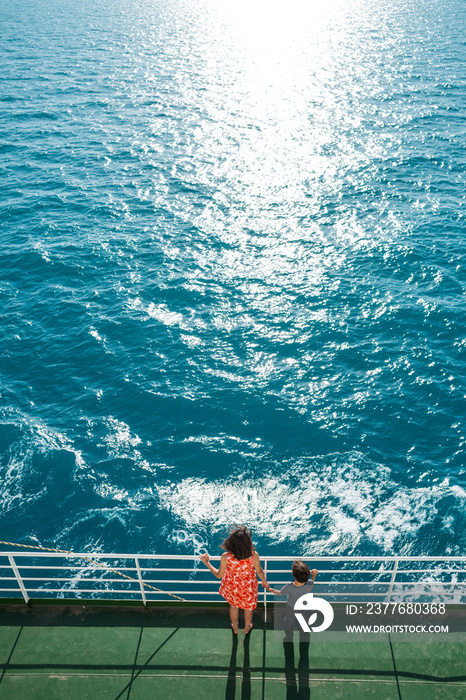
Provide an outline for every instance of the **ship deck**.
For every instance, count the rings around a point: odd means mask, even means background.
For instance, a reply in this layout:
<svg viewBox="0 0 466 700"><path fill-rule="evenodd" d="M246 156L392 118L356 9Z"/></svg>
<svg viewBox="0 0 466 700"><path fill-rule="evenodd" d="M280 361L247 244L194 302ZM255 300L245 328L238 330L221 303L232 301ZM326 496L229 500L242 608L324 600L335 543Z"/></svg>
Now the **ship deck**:
<svg viewBox="0 0 466 700"><path fill-rule="evenodd" d="M286 650L269 622L265 625L262 610L256 611L253 630L247 637L241 632L236 638L229 627L227 607L152 607L92 604L34 604L30 606L9 603L0 606L0 700L111 699L137 700L150 699L177 700L194 697L204 700L300 700L306 698L359 698L423 700L466 697L465 644L448 642L422 643L395 642L387 636L385 641L370 643L312 642L301 647L298 640Z"/></svg>

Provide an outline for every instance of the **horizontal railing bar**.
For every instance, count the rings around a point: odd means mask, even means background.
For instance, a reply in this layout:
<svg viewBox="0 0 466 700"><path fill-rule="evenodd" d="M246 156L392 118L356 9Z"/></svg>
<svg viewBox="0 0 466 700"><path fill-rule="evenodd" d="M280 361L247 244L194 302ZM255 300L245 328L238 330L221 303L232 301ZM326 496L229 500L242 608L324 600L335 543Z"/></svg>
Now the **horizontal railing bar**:
<svg viewBox="0 0 466 700"><path fill-rule="evenodd" d="M368 573L376 575L388 575L392 573L393 569L387 569L383 570L375 569L319 569L319 574L326 573L336 574L339 573L347 575L349 574L364 573ZM458 573L466 573L466 569L440 569L436 566L435 568L417 569L403 569L399 568L397 573L401 574L408 573L427 573L431 572ZM287 574L291 574L291 569L278 569L268 568L268 573L275 574L279 573Z"/></svg>
<svg viewBox="0 0 466 700"><path fill-rule="evenodd" d="M424 556L420 557L400 556L383 556L379 557L375 556L369 556L365 557L361 556L304 556L298 558L303 561L387 561L466 561L466 556L444 556L434 557ZM293 561L298 557L268 556L261 556L261 559L267 559L267 561Z"/></svg>
<svg viewBox="0 0 466 700"><path fill-rule="evenodd" d="M199 560L197 556L187 555L163 555L141 554L120 554L93 552L72 552L68 553L62 552L24 551L20 550L16 551L0 551L0 557L14 556L38 558L66 558L97 559L106 558L113 561L117 560L128 559L134 560L135 558L156 561L156 560L165 561L169 560L182 561L195 560L197 563ZM222 555L211 555L209 559L219 561ZM294 561L293 557L289 559L285 558L284 561ZM329 560L335 560L335 558L330 557Z"/></svg>
<svg viewBox="0 0 466 700"><path fill-rule="evenodd" d="M22 571L35 570L49 570L53 571L66 570L75 570L79 571L83 570L102 571L102 567L93 565L83 566L45 566L38 564L19 564L18 568ZM148 568L141 567L141 571L147 572L186 573L198 573L202 575L209 575L208 569L179 569L175 567L167 568L146 567ZM367 573L381 576L391 574L390 570L381 572L376 570L333 570L319 570L319 574L329 573L333 575L340 574L344 575L353 574L360 574ZM286 574L291 575L290 570L286 569L269 569L267 573L274 574ZM118 571L137 571L136 567L122 567L118 566ZM425 573L434 572L438 570L415 570L419 573ZM457 569L454 573L460 573ZM5 569L10 568L5 566Z"/></svg>
<svg viewBox="0 0 466 700"><path fill-rule="evenodd" d="M192 584L199 585L219 585L219 581L209 581L205 582L199 581L180 581L180 579L172 580L147 580L143 579L144 584L160 583L158 584L166 584L170 583L188 585ZM104 579L98 578L93 579L89 578L80 579L81 582L92 583L99 583L106 584L112 582L118 582L122 584L140 584L137 579L130 580L119 578L108 578ZM22 581L47 581L53 583L76 581L76 579L71 577L54 578L36 577L22 577ZM15 581L15 578L11 578L7 579L1 579Z"/></svg>
<svg viewBox="0 0 466 700"><path fill-rule="evenodd" d="M94 579L90 578L88 580L100 580L106 574L113 573L110 571L103 571L100 569L85 569L82 574L95 573L100 573L103 575ZM39 579L39 576L33 575L29 576L29 577L22 575L23 580L30 580ZM56 569L52 569L52 571L67 571L66 567L61 567ZM22 571L26 570L31 574L35 573L29 569L22 568ZM51 580L60 580L60 578L53 577ZM38 568L37 571L42 572L42 568ZM75 578L77 577L75 574Z"/></svg>
<svg viewBox="0 0 466 700"><path fill-rule="evenodd" d="M103 570L101 566L90 564L86 566L66 565L68 566L50 566L38 564L25 564L23 563L18 566L21 570L33 569L44 570L68 570L72 569L77 570L89 569L98 571ZM380 571L376 569L320 569L318 574L329 573L333 575L338 574L346 575L367 573L375 575L388 575L393 572L389 570ZM141 570L148 572L175 572L209 574L207 570L197 568L157 567L142 567ZM429 568L427 569L410 569L408 570L398 569L398 574L413 573L466 573L466 569L447 569ZM291 574L290 569L268 569L268 573L273 574ZM137 571L136 567L127 567L117 566L118 570L125 571ZM4 569L10 569L6 565L0 567Z"/></svg>
<svg viewBox="0 0 466 700"><path fill-rule="evenodd" d="M50 570L54 571L63 570L67 571L72 570L82 571L83 570L90 571L88 570L101 572L103 571L102 567L90 564L86 566L83 565L79 566L74 565L62 566L49 566L37 564L38 565L19 564L17 568L23 571L32 570ZM135 572L138 570L134 567L122 567L118 566L118 571L131 571ZM178 569L173 569L174 571L178 571Z"/></svg>
<svg viewBox="0 0 466 700"><path fill-rule="evenodd" d="M398 568L397 575L416 573L435 573L437 574L442 573L453 574L462 573L466 574L466 569L437 569L439 568L433 569L402 569Z"/></svg>
<svg viewBox="0 0 466 700"><path fill-rule="evenodd" d="M77 566L73 565L65 566L49 566L37 564L19 564L17 568L23 571L32 570L71 570L69 569L80 571L80 570L103 571L102 567L90 564L86 566ZM150 572L175 572L192 573L198 571L203 574L209 574L209 570L203 570L188 568L176 568L178 567L164 568L149 567L147 568L141 568L141 571ZM118 566L118 571L130 571L137 572L136 567L124 567ZM8 569L9 567L5 566L0 568Z"/></svg>
<svg viewBox="0 0 466 700"><path fill-rule="evenodd" d="M217 580L208 581L210 580L203 581L187 580L181 581L185 585L213 585L219 586L221 581ZM159 583L157 584L180 583L180 579L168 580L170 579L147 579L143 578L143 583L146 584Z"/></svg>
<svg viewBox="0 0 466 700"><path fill-rule="evenodd" d="M456 589L461 587L464 588L466 587L466 583L449 583L439 582L435 583L431 582L394 582L393 590L398 589L398 593L402 592L406 587L417 588L421 587L428 592L425 588L429 587L437 589L440 588L444 589L451 588Z"/></svg>
<svg viewBox="0 0 466 700"><path fill-rule="evenodd" d="M77 598L83 593L96 595L96 593L115 594L133 594L141 599L140 589L128 590L116 590L112 589L97 591L94 589L46 589L42 588L34 589L28 588L28 594L33 593L38 593L45 594L49 593L72 594ZM96 600L106 600L103 598L95 597Z"/></svg>
<svg viewBox="0 0 466 700"><path fill-rule="evenodd" d="M351 574L358 574L367 573L377 575L390 575L393 571L390 569L380 571L376 569L371 570L369 569L319 569L319 575L328 573L333 575L336 574L342 574L346 575ZM267 573L270 574L287 574L291 577L291 569L272 569L268 568Z"/></svg>
<svg viewBox="0 0 466 700"><path fill-rule="evenodd" d="M85 568L96 570L101 570L100 566L89 563L86 567L71 564L66 566L50 566L38 564L30 564L22 563L17 567L23 570L30 569L55 570L71 570L69 569L81 570ZM383 575L389 575L393 571L390 569L380 571L376 569L319 569L319 574L326 573L330 573L334 574L339 573L345 574L352 573L367 573ZM209 574L208 570L203 568L153 567L144 567L140 570L148 571L163 572L187 572L205 574ZM275 574L291 574L290 569L269 569L269 572ZM120 571L137 571L136 567L127 567L117 566ZM436 571L436 569L416 569L412 572L423 572ZM4 566L0 565L0 569L7 569L12 568L7 565ZM462 569L449 570L447 572L462 572Z"/></svg>
<svg viewBox="0 0 466 700"><path fill-rule="evenodd" d="M315 588L323 586L389 586L388 581L316 581ZM394 586L466 586L466 582L462 583L443 581L395 581ZM273 586L290 583L286 581L273 581L269 580L268 583Z"/></svg>
<svg viewBox="0 0 466 700"><path fill-rule="evenodd" d="M201 603L201 604L218 602L219 606L227 605L223 599L216 601L213 600L211 601L202 600L198 598L191 598L184 602L191 603ZM88 599L83 599L72 596L67 595L60 598L59 600L82 600L84 601ZM136 598L132 597L131 598L119 598L118 601L123 602L127 601L134 602ZM156 603L161 602L167 602L166 600L162 601L151 598L148 598L148 601ZM45 600L50 600L50 597L43 597L34 599L38 601ZM95 598L90 598L94 604L99 599ZM59 591L65 594L71 593L74 591ZM20 595L14 599L16 600L20 599ZM142 603L139 591L139 599ZM262 604L264 601L258 601ZM94 593L91 590L90 593ZM18 591L20 593L19 588Z"/></svg>
<svg viewBox="0 0 466 700"><path fill-rule="evenodd" d="M61 588L28 588L28 593L32 592L49 593L71 593L75 594L86 593L91 593L95 594L100 593L110 593L114 592L119 593L133 593L140 596L140 588L128 589L101 589ZM219 595L216 591L182 590L169 591L175 594L198 595L216 597ZM150 591L146 591L146 595L166 597L168 593L164 591ZM5 589L7 590L16 592L17 589ZM259 600L263 598L263 594L259 594ZM220 596L219 600L222 600Z"/></svg>
<svg viewBox="0 0 466 700"><path fill-rule="evenodd" d="M134 558L150 560L169 560L184 561L192 559L197 560L197 556L187 555L139 554L101 553L87 552L81 553L77 552L69 553L45 552L1 551L0 556L43 557L58 557L67 558L71 557L86 558L107 558L111 560L124 559L134 559ZM361 556L303 556L299 559L306 561L372 561L377 562L412 561L462 561L466 562L466 556L442 556L434 557L426 556L420 557L398 556L369 556L365 557ZM261 556L261 560L274 561L293 561L298 557L276 556ZM209 559L216 560L220 560L221 555L212 555Z"/></svg>
<svg viewBox="0 0 466 700"><path fill-rule="evenodd" d="M129 584L140 583L136 580L129 580L120 578L104 579L98 578L92 579L87 578L83 579L80 579L80 582L93 583L93 582L98 583L104 584L112 582L118 582L122 584ZM76 581L76 578L61 578L27 577L22 577L22 581L47 581L52 583L56 583ZM179 580L175 582L179 584Z"/></svg>
<svg viewBox="0 0 466 700"><path fill-rule="evenodd" d="M70 589L62 588L58 589L48 588L29 588L28 593L34 592L47 593L72 593L77 595L83 593L90 593L94 594L101 593L119 593L117 594L129 593L140 594L139 589L130 590L116 589L104 589L98 590L94 589L68 588ZM327 592L327 597L355 596L359 597L364 596L368 596L384 597L387 592L344 592L340 593L336 592L331 593ZM217 597L218 594L212 591L173 590L172 593L179 595L191 595L212 596ZM167 592L148 591L145 593L149 596L166 596ZM258 600L263 599L263 595L260 595ZM434 593L430 593L426 592L426 595L433 595ZM269 594L272 598L274 594ZM11 591L16 589L7 589Z"/></svg>
<svg viewBox="0 0 466 700"><path fill-rule="evenodd" d="M192 573L197 571L202 573L208 574L210 573L207 569L191 568L165 567L167 568L157 567L141 567L141 571L149 572L153 571L158 572L175 572Z"/></svg>
<svg viewBox="0 0 466 700"><path fill-rule="evenodd" d="M339 586L350 585L359 586L364 585L368 586L372 585L387 586L388 582L370 581L357 581L353 582L335 581L318 581L315 585L319 587L323 585L332 586ZM26 577L22 576L22 581L49 581L55 583L76 581L76 577L59 577L55 578L34 576L35 577ZM139 581L119 578L87 578L79 580L88 582L105 583L115 582L126 583L139 583ZM181 583L180 579L143 579L143 584L177 584ZM207 585L218 586L220 581L199 581L190 580L182 581L183 585ZM428 585L466 585L466 583L456 583L428 582ZM422 582L403 583L399 582L395 585L421 585ZM286 585L288 581L268 581L276 585ZM16 581L14 577L2 579Z"/></svg>
<svg viewBox="0 0 466 700"><path fill-rule="evenodd" d="M319 573L326 571L330 573L335 573L335 571L340 571L346 573L355 573L358 571L367 571L372 574L373 573L387 574L392 572L394 568L382 569L375 569L319 569ZM272 573L289 572L291 571L291 567L284 569L277 569L271 568L267 570ZM466 569L452 569L442 569L442 571L466 571ZM399 568L398 571L403 574L406 571L411 571L411 569L405 569ZM438 567L431 567L425 570L428 571L435 571ZM333 561L339 564L342 560L337 557ZM425 564L425 560L416 560L421 564ZM261 561L268 561L265 557L261 557ZM379 563L383 560L380 559L374 562L375 564ZM412 571L422 571L422 569L412 569ZM466 565L466 561L460 562ZM409 562L412 564L416 562ZM387 563L393 563L392 561ZM454 561L459 561L455 559Z"/></svg>
<svg viewBox="0 0 466 700"><path fill-rule="evenodd" d="M95 595L98 591L94 589L40 589L28 589L28 593L51 593L72 594L77 597L83 593ZM124 594L133 593L137 596L140 595L140 591L135 589L134 591L110 589L100 592L111 594ZM334 593L327 597L363 597L367 595L366 593ZM212 596L212 592L192 591L175 591L174 593L181 595L200 595L204 596L208 595ZM162 597L165 594L156 592L146 592L147 597L152 596ZM385 597L386 593L371 593L370 597ZM219 596L218 602L225 602Z"/></svg>
<svg viewBox="0 0 466 700"><path fill-rule="evenodd" d="M95 566L52 566L30 565L21 564L17 567L22 571L67 571L71 570L84 571L93 571L102 572L101 567ZM389 570L385 571L369 570L333 570L320 570L319 574L345 575L352 574L374 574L374 576L387 576L393 573ZM466 569L462 570L415 569L403 570L398 569L398 576L409 573L428 574L449 574L466 573ZM202 575L209 575L208 571L193 569L159 568L140 568L143 573L154 572L179 573L177 572L189 573L199 572ZM288 574L289 570L278 570L268 569L268 577L278 574ZM136 567L118 567L118 571L128 571L137 572ZM199 583L207 583L207 581L198 580ZM322 583L318 579L315 583ZM11 568L4 566L5 569Z"/></svg>
<svg viewBox="0 0 466 700"><path fill-rule="evenodd" d="M466 587L466 583L445 583L441 582L435 583L430 582L426 584L422 582L395 583L395 587L404 586L417 587L426 585L441 589L452 588L457 589L461 587ZM325 582L327 586L341 586L345 585L366 586L388 586L386 582L372 582ZM116 578L110 579L85 579L86 583L106 584L107 583L119 583L127 585L139 584L138 580L126 581ZM22 577L22 581L30 581L37 582L41 581L55 583L74 582L75 578L63 578L55 579L35 577L31 578ZM143 584L162 583L171 583L188 585L193 584L200 584L204 582L183 581L176 580L170 581L144 580ZM191 591L192 593L215 594L215 590L211 591ZM106 593L108 590L104 588L94 588L93 591ZM179 593L175 589L168 592L164 591L160 594L168 595L168 593ZM7 581L16 581L15 578L1 579ZM42 588L36 590L47 591L51 591L52 589ZM274 585L281 585L282 582L269 582ZM214 585L218 585L218 582L205 582ZM263 591L259 589L259 596L263 595ZM334 594L327 590L328 595ZM148 595L152 591L146 591ZM268 595L275 595L269 592ZM353 592L348 592L349 596Z"/></svg>
<svg viewBox="0 0 466 700"><path fill-rule="evenodd" d="M35 589L28 589L28 594L33 592L43 594L56 593L72 595L78 599L82 593L86 593L95 595L97 593L107 593L130 594L134 594L140 598L140 589L130 590L119 590L97 591L94 589L48 589L39 588ZM14 589L0 588L0 592L4 593L15 594L22 598L20 589L18 588ZM165 597L163 593L151 592L146 591L146 596L152 596ZM192 591L190 592L185 592L185 595L208 595L200 591ZM95 597L94 600L105 600L105 598ZM49 598L52 596L44 595L44 598ZM219 598L219 602L224 602L223 599Z"/></svg>
<svg viewBox="0 0 466 700"><path fill-rule="evenodd" d="M176 579L143 579L144 583L161 583L165 584L170 583L177 583L182 582L187 584L204 585L220 585L220 580L206 580L182 579L181 577ZM26 581L43 580L48 580L57 582L64 580L77 580L109 582L114 579L99 577L87 577L89 576L79 578L75 576L71 577L43 577L34 575L32 576L22 576L22 579ZM135 578L130 578L123 577L113 580L126 581L135 581L140 582ZM2 576L0 580L17 580L13 577L9 578ZM113 573L109 571L104 573Z"/></svg>
<svg viewBox="0 0 466 700"><path fill-rule="evenodd" d="M159 572L190 572L192 573L197 572L203 574L208 574L210 573L207 568L201 568L197 567L193 568L186 568L170 567L164 568L160 567L141 567L141 571L152 572L150 571Z"/></svg>
<svg viewBox="0 0 466 700"><path fill-rule="evenodd" d="M378 581L374 580L368 581L342 581L320 580L316 580L313 587L320 587L323 585L360 585L364 583L368 585L373 584L388 586L388 581ZM284 580L282 579L278 580L268 577L267 580L270 585L281 585L283 586L290 583L290 579ZM308 585L309 581L304 585Z"/></svg>
<svg viewBox="0 0 466 700"><path fill-rule="evenodd" d="M60 590L54 591L52 590L46 591L51 593L58 592L63 595L58 600L66 599L81 600L77 594L84 593L95 594L94 590L81 590L77 591L73 590ZM184 602L191 603L196 603L217 602L219 606L228 604L221 598L215 600L208 600L192 597ZM357 597L359 598L366 594L333 594L331 598L345 598ZM155 593L147 593L147 598L149 602L167 602L155 599ZM110 591L108 593L123 594L133 593L130 591ZM371 598L378 597L384 598L386 594L371 594ZM50 600L50 596L43 596L38 600ZM18 591L11 591L20 594L13 599L21 599L19 588ZM32 592L44 593L44 589L37 589L37 591L27 591ZM118 599L123 600L135 601L134 597L129 598ZM133 596L138 596L139 591L135 591ZM263 604L263 599L259 599L258 603ZM100 599L94 597L90 599L95 601ZM193 595L185 592L184 595ZM351 602L350 599L345 602ZM195 594L199 595L200 591ZM429 597L428 593L425 597ZM373 602L368 600L367 602Z"/></svg>
<svg viewBox="0 0 466 700"><path fill-rule="evenodd" d="M355 597L360 597L369 595L372 597L381 597L385 598L386 596L386 591L385 593L381 593L371 592L369 594L365 593L349 592L345 593L335 593L327 594L327 598L334 597L351 597L351 596Z"/></svg>

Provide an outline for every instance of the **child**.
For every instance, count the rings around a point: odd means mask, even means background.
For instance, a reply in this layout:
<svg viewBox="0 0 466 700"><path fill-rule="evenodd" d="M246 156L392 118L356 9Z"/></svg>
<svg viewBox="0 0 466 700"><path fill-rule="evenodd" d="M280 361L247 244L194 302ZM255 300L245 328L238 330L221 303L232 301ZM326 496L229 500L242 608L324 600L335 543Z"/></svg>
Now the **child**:
<svg viewBox="0 0 466 700"><path fill-rule="evenodd" d="M303 595L311 591L318 573L317 569L310 570L308 565L300 560L295 560L292 566L292 573L294 577L294 581L285 585L281 590L272 589L270 586L266 586L267 590L275 595L287 596L285 615L283 623L286 634L285 639L292 638L293 629L297 629L296 620L294 613L294 607L297 600ZM311 577L311 583L307 583L310 577Z"/></svg>
<svg viewBox="0 0 466 700"><path fill-rule="evenodd" d="M200 555L201 560L217 578L222 579L219 592L230 604L230 612L231 626L234 634L238 634L239 619L239 609L244 609L245 634L248 634L252 627L253 610L257 607L258 589L257 574L266 588L268 587L264 572L260 564L259 554L254 549L250 530L244 526L232 530L230 536L224 541L222 548L227 551L222 555L219 568L215 568L210 564L208 553Z"/></svg>

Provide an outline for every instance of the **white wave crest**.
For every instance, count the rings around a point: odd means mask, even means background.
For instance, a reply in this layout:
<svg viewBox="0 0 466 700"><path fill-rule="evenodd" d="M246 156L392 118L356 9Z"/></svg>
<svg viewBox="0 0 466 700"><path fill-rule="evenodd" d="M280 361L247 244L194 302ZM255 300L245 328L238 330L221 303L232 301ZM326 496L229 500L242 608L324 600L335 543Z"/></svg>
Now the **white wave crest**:
<svg viewBox="0 0 466 700"><path fill-rule="evenodd" d="M371 544L388 553L401 549L414 539L420 528L434 519L438 512L438 501L455 490L446 483L433 488L399 486L392 479L388 468L367 461L362 454L352 453L304 461L287 470L282 476L270 476L255 478L232 477L211 481L200 478L187 478L178 483L163 484L157 487L161 507L166 508L184 523L188 531L196 530L225 533L234 524L247 523L257 537L264 538L271 543L296 542L307 553L336 554L340 551L350 552L355 550L360 543Z"/></svg>

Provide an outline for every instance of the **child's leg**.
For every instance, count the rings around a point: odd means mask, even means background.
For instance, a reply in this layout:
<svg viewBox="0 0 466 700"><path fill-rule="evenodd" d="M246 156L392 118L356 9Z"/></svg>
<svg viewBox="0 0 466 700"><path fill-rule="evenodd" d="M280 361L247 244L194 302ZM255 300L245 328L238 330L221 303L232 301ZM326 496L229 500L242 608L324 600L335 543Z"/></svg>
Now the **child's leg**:
<svg viewBox="0 0 466 700"><path fill-rule="evenodd" d="M248 634L252 626L253 610L244 610L245 625L244 630L245 634Z"/></svg>
<svg viewBox="0 0 466 700"><path fill-rule="evenodd" d="M293 630L294 620L290 616L285 613L285 616L283 622L283 628L285 633L284 642L293 642Z"/></svg>
<svg viewBox="0 0 466 700"><path fill-rule="evenodd" d="M230 605L230 613L231 625L234 633L237 634L238 632L238 619L239 611L238 607L236 607L232 605Z"/></svg>

